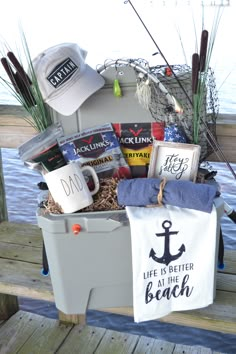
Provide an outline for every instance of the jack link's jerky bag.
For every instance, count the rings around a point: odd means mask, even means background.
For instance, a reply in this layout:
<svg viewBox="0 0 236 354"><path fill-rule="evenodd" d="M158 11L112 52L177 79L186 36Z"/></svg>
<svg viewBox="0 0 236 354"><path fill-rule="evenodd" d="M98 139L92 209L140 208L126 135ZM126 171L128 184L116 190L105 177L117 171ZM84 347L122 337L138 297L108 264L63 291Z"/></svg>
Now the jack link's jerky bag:
<svg viewBox="0 0 236 354"><path fill-rule="evenodd" d="M68 136L62 137L58 139L58 145L67 163L74 161L79 161L82 166L87 165L92 166L95 170L99 179L108 177L127 178L131 178L131 171L124 157L118 140L111 124L106 124L89 128Z"/></svg>
<svg viewBox="0 0 236 354"><path fill-rule="evenodd" d="M66 162L63 157L57 143L57 138L63 136L64 132L62 127L60 123L50 125L47 129L46 128L43 132L39 133L31 139L23 144L18 148L19 155L22 161L30 168L35 169L39 171L44 174L48 172L52 171L66 165Z"/></svg>
<svg viewBox="0 0 236 354"><path fill-rule="evenodd" d="M131 169L132 178L147 177L148 170L150 159L150 155L152 147L153 139L164 141L164 123L154 122L148 123L118 123L112 124L120 143L123 154L127 162Z"/></svg>

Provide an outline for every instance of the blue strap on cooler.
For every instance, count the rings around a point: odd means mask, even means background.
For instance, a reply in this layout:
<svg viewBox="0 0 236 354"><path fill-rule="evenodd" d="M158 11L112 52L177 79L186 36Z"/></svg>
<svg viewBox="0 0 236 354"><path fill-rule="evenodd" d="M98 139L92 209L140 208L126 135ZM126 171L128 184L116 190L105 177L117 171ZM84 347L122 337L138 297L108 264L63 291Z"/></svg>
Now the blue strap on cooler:
<svg viewBox="0 0 236 354"><path fill-rule="evenodd" d="M42 257L43 263L43 268L41 270L41 274L44 276L48 276L49 274L49 269L47 257L46 252L45 245L43 241Z"/></svg>

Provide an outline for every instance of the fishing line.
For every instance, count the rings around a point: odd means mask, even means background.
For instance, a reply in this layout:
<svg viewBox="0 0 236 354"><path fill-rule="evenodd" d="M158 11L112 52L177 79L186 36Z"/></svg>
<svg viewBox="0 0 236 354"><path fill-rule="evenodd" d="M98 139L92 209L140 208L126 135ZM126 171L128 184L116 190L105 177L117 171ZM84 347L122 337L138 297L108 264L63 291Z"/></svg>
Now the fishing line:
<svg viewBox="0 0 236 354"><path fill-rule="evenodd" d="M134 6L130 0L125 0L124 3L125 4L129 3L137 16L144 27L149 36L153 42L158 51L158 52L162 57L166 64L169 68L171 71L178 84L183 91L192 107L193 107L193 103L191 99L182 84L177 76L174 72L171 66L168 62L165 56L159 47L157 43L150 32L139 14ZM233 169L227 159L221 148L210 129L208 127L205 121L200 117L200 119L204 126L209 136L212 140L212 144L213 142L215 147L220 153L220 154L223 160L226 164L228 168L231 172L235 179L236 179L236 175ZM209 143L208 136L207 138L207 139ZM214 148L214 151L215 153L215 149Z"/></svg>
<svg viewBox="0 0 236 354"><path fill-rule="evenodd" d="M133 9L137 16L147 32L149 36L152 40L158 51L157 53L154 53L154 55L159 53L160 54L171 71L176 80L181 88L185 94L190 104L193 105L192 101L182 84L173 70L171 66L168 62L165 56L156 42L152 35L143 21L141 17L135 8L130 0L125 0L124 3L125 4L129 3Z"/></svg>

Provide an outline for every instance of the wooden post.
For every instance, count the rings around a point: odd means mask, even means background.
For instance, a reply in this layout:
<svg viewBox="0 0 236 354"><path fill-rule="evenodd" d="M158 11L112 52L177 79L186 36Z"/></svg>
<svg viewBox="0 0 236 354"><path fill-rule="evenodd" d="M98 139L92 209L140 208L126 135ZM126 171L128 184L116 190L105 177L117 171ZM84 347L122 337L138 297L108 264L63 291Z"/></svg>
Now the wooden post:
<svg viewBox="0 0 236 354"><path fill-rule="evenodd" d="M0 320L4 320L9 318L10 317L19 310L18 300L16 296L4 294L0 294ZM1 147L0 149L0 228L1 226L1 222L6 221L8 218L6 202L5 195L4 178L3 173L2 162Z"/></svg>
<svg viewBox="0 0 236 354"><path fill-rule="evenodd" d="M86 324L86 315L67 315L60 311L58 311L59 321L63 323L68 323L79 324L83 325Z"/></svg>
<svg viewBox="0 0 236 354"><path fill-rule="evenodd" d="M2 162L1 147L0 150L0 224L2 221L6 221L8 219L7 210L5 194L4 179L3 173Z"/></svg>
<svg viewBox="0 0 236 354"><path fill-rule="evenodd" d="M18 300L17 296L5 294L0 294L0 320L5 320L9 318L19 310Z"/></svg>

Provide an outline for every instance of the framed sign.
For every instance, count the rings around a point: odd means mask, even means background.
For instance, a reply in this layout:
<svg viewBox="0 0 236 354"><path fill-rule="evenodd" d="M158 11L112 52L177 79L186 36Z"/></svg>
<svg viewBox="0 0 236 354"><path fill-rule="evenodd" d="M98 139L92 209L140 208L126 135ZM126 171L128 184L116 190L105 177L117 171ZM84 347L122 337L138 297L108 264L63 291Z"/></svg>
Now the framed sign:
<svg viewBox="0 0 236 354"><path fill-rule="evenodd" d="M148 173L148 177L154 177L159 178L166 177L167 180L189 180L195 182L197 175L198 168L201 148L199 145L180 143L158 141L154 139L152 151L151 153L149 169Z"/></svg>

